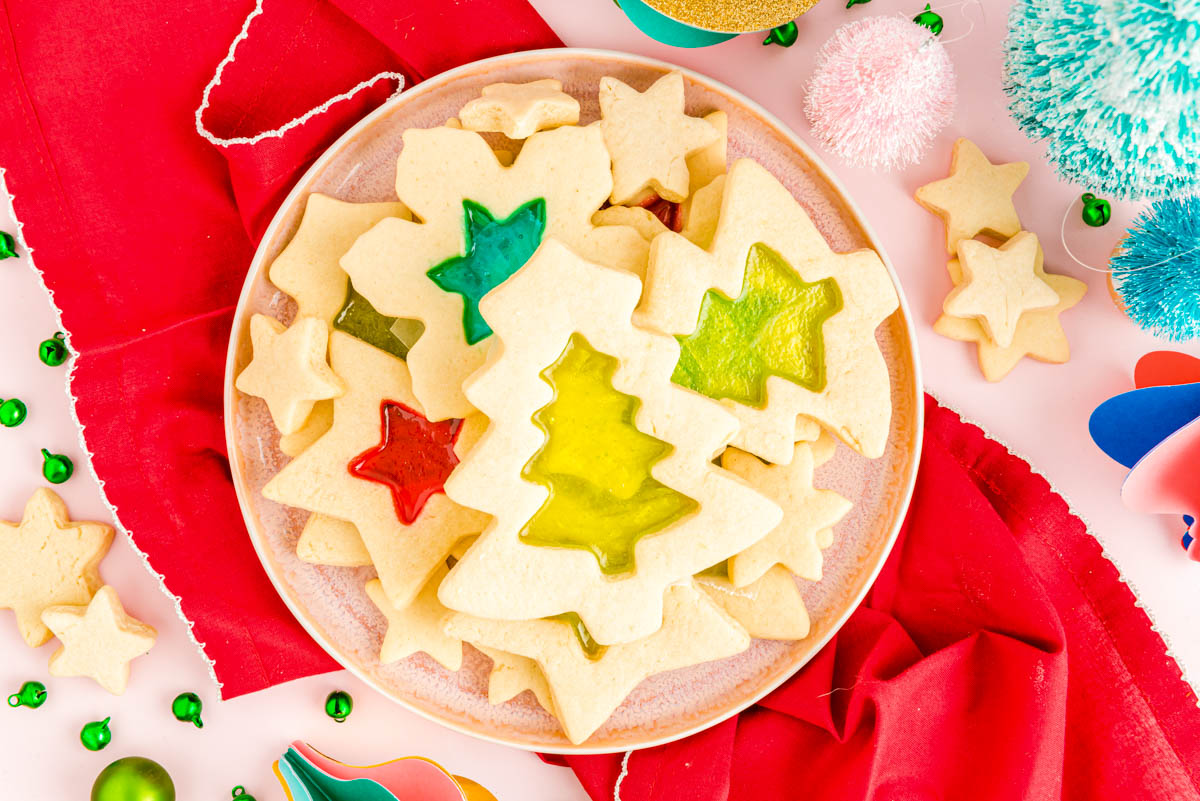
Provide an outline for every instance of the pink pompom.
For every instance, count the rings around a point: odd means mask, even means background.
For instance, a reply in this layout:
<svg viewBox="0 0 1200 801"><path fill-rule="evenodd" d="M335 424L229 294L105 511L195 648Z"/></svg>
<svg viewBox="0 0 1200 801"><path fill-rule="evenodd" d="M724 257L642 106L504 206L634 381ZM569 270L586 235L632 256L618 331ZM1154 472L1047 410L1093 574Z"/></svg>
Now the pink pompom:
<svg viewBox="0 0 1200 801"><path fill-rule="evenodd" d="M837 29L818 54L817 65L809 83L805 109L814 133L824 146L853 166L892 169L916 162L937 133L951 121L956 95L954 68L945 49L929 29L897 16L876 16L852 22Z"/></svg>

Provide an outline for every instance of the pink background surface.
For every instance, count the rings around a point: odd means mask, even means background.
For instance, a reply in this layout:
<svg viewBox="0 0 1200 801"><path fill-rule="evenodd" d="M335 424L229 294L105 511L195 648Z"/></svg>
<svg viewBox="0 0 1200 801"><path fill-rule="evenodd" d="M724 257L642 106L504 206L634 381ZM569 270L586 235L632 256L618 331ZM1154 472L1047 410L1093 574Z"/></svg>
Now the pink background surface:
<svg viewBox="0 0 1200 801"><path fill-rule="evenodd" d="M1122 507L1118 490L1125 470L1096 450L1087 433L1087 415L1099 401L1132 386L1132 366L1141 353L1168 346L1142 333L1111 305L1102 275L1082 269L1067 257L1057 237L1063 210L1084 188L1061 183L1042 159L1042 147L1026 140L1006 113L1000 80L1007 1L983 0L984 20L978 7L944 7L944 40L960 77L956 117L921 165L883 176L826 159L865 214L898 271L915 317L927 387L942 401L977 422L1044 473L1092 528L1162 631L1185 672L1200 677L1196 568L1177 544L1182 526L1176 516L1141 516ZM131 612L160 630L155 650L134 663L129 691L118 700L85 679L48 679L45 665L56 644L33 650L22 645L9 612L0 615L0 688L6 696L27 679L45 680L52 695L40 710L0 708L0 787L9 798L83 799L96 773L112 759L137 753L161 761L174 776L181 800L226 798L237 783L260 800L284 798L269 768L291 739L304 739L336 757L363 764L411 753L426 755L487 785L502 799L569 801L586 798L568 770L543 765L533 755L474 740L438 727L377 696L344 672L311 678L223 703L173 606L120 536L101 569ZM911 200L914 188L947 173L950 145L957 136L971 137L994 160L1029 160L1030 175L1015 197L1025 227L1043 239L1047 269L1087 280L1090 294L1063 317L1074 355L1061 367L1025 361L1001 384L988 384L978 373L973 347L941 338L930 329L948 289L941 224ZM18 429L0 430L0 519L18 519L26 496L41 485L39 448L63 452L76 459L78 474L60 490L77 519L108 518L77 441L64 385L66 370L43 367L35 357L37 343L57 330L54 313L27 259L0 261L0 397L19 396L30 405L30 418ZM568 45L624 50L674 61L725 82L761 103L811 141L802 109L804 85L819 47L838 24L871 15L916 13L919 4L880 0L847 11L838 0L826 0L800 20L800 39L792 49L760 46L761 37L745 36L707 50L685 51L656 44L638 33L607 0L531 0ZM1089 230L1072 216L1066 236L1079 257L1100 268L1138 206L1119 202L1109 227ZM168 709L173 696L186 689L198 692L206 702L204 730L175 722ZM86 752L77 741L83 723L112 715L113 743L101 753ZM335 687L355 695L355 713L341 726L324 717L321 701ZM0 203L0 230L15 228L4 203ZM258 24L270 24L270 6Z"/></svg>

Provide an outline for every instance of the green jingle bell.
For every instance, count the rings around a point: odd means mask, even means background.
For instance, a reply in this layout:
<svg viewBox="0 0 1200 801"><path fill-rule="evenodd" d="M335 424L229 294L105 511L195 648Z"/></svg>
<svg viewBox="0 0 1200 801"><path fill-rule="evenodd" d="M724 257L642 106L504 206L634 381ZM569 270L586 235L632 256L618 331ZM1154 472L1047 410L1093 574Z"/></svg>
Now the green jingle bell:
<svg viewBox="0 0 1200 801"><path fill-rule="evenodd" d="M1084 223L1091 227L1102 227L1110 221L1112 214L1111 205L1106 199L1096 198L1092 193L1084 193L1081 197L1082 206L1081 217Z"/></svg>
<svg viewBox="0 0 1200 801"><path fill-rule="evenodd" d="M80 740L84 747L91 751L99 751L106 747L111 741L112 735L108 725L111 718L107 716L104 720L90 722L84 725L80 733Z"/></svg>
<svg viewBox="0 0 1200 801"><path fill-rule="evenodd" d="M158 763L144 757L126 757L111 763L97 777L91 791L90 801L175 801L175 788L169 773Z"/></svg>
<svg viewBox="0 0 1200 801"><path fill-rule="evenodd" d="M798 40L798 28L795 21L790 21L772 29L764 40L762 45L778 45L786 48L791 46Z"/></svg>
<svg viewBox="0 0 1200 801"><path fill-rule="evenodd" d="M257 801L254 797L245 791L244 787L240 785L233 787L232 794L232 798L236 801Z"/></svg>
<svg viewBox="0 0 1200 801"><path fill-rule="evenodd" d="M198 728L203 728L203 723L201 719L202 702L197 694L190 692L184 692L175 697L172 703L172 713L176 719L182 722L191 722Z"/></svg>
<svg viewBox="0 0 1200 801"><path fill-rule="evenodd" d="M6 232L0 231L0 260L15 257L17 256L15 239L12 235Z"/></svg>
<svg viewBox="0 0 1200 801"><path fill-rule="evenodd" d="M53 484L61 484L71 478L74 468L72 461L67 456L60 454L53 454L45 449L41 450L43 458L42 474L46 480Z"/></svg>
<svg viewBox="0 0 1200 801"><path fill-rule="evenodd" d="M39 344L38 356L42 363L48 366L54 367L62 365L70 354L64 342L65 335L61 331L55 333L52 338L46 339Z"/></svg>
<svg viewBox="0 0 1200 801"><path fill-rule="evenodd" d="M943 20L941 16L935 12L931 10L931 5L927 3L924 10L913 18L913 22L919 25L929 28L934 35L940 35L943 29Z"/></svg>
<svg viewBox="0 0 1200 801"><path fill-rule="evenodd" d="M325 711L328 716L339 723L343 723L351 713L353 708L353 700L349 693L341 690L337 690L330 693L327 697L325 703Z"/></svg>
<svg viewBox="0 0 1200 801"><path fill-rule="evenodd" d="M14 708L23 706L34 709L44 704L48 696L45 685L36 681L26 681L21 686L17 693L10 695L7 700L9 706Z"/></svg>
<svg viewBox="0 0 1200 801"><path fill-rule="evenodd" d="M11 428L19 425L26 419L27 413L27 407L21 400L14 398L0 402L0 425Z"/></svg>

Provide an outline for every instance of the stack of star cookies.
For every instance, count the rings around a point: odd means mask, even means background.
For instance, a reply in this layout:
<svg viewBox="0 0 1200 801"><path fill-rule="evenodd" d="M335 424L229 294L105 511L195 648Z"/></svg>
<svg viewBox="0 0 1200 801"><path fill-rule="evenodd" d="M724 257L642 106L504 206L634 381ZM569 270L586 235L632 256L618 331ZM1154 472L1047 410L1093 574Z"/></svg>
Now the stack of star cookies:
<svg viewBox="0 0 1200 801"><path fill-rule="evenodd" d="M26 504L21 522L0 522L0 609L13 609L22 639L31 647L37 648L56 636L62 645L51 657L48 670L52 676L88 676L114 695L124 694L129 678L131 661L149 651L157 638L156 630L126 613L114 588L102 583L98 568L111 543L114 529L102 523L71 521L66 505L53 491L44 488L35 491Z"/></svg>
<svg viewBox="0 0 1200 801"><path fill-rule="evenodd" d="M935 322L934 331L952 339L977 343L979 367L988 381L998 381L1008 374L1025 355L1049 363L1063 363L1069 359L1069 346L1058 316L1079 302L1087 287L1076 279L1044 271L1043 252L1036 235L1023 230L1011 198L1030 168L1026 162L992 164L975 144L962 137L954 145L950 177L920 187L916 193L917 202L944 220L947 250L952 257L946 267L955 286L943 303L944 314Z"/></svg>
<svg viewBox="0 0 1200 801"><path fill-rule="evenodd" d="M589 739L644 677L738 654L755 638L789 640L806 637L810 626L798 582L820 580L823 556L851 502L819 484L817 472L841 443L872 459L883 454L890 428L890 379L874 330L899 306L894 284L875 252L833 253L802 207L773 175L750 159L726 165L726 114L688 115L683 76L671 72L641 92L611 77L599 83L600 120L580 126L580 104L553 79L489 86L442 127L406 130L396 169L397 201L359 205L312 194L292 240L269 268L269 279L296 302L289 326L258 314L249 322L254 355L235 380L239 391L264 399L290 461L262 490L267 499L311 512L296 547L308 562L375 568L364 589L387 623L378 659L431 658L451 672L462 667L464 643L492 659L488 699L503 704L528 689L575 743Z"/></svg>

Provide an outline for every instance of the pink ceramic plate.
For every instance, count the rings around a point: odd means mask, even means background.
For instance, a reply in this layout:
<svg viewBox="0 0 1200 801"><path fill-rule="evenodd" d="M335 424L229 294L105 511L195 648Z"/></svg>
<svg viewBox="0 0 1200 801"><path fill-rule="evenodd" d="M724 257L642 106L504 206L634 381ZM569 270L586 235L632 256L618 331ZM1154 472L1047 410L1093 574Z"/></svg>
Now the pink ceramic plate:
<svg viewBox="0 0 1200 801"><path fill-rule="evenodd" d="M283 203L251 264L234 322L226 374L226 428L233 475L247 526L268 574L297 618L335 659L384 694L419 713L460 731L523 748L554 752L608 752L643 747L682 737L739 712L787 679L830 639L864 595L893 544L911 493L921 443L922 399L913 328L905 304L879 328L876 338L890 367L893 411L889 445L882 459L866 460L845 447L818 474L818 483L854 500L854 509L836 528L835 544L826 554L824 580L800 583L814 623L810 637L800 642L755 641L749 650L732 658L653 677L641 685L590 740L578 747L566 740L555 721L527 693L503 705L491 706L485 698L489 660L468 647L462 670L452 674L423 654L384 666L376 659L385 623L362 589L373 570L314 566L298 560L293 549L308 513L277 506L261 497L260 488L287 460L277 448L278 436L261 401L235 392L232 379L250 359L248 320L257 311L290 321L295 304L266 281L266 267L292 237L308 194L316 191L354 202L394 200L394 166L404 128L440 125L486 85L500 81L519 82L552 76L581 101L584 124L598 117L596 96L599 79L610 74L642 90L672 65L615 52L562 49L513 54L467 65L410 88L361 121L318 159ZM879 245L838 182L798 138L767 112L737 92L701 75L684 70L690 114L720 109L729 113L729 158L754 157L787 185L837 252Z"/></svg>

